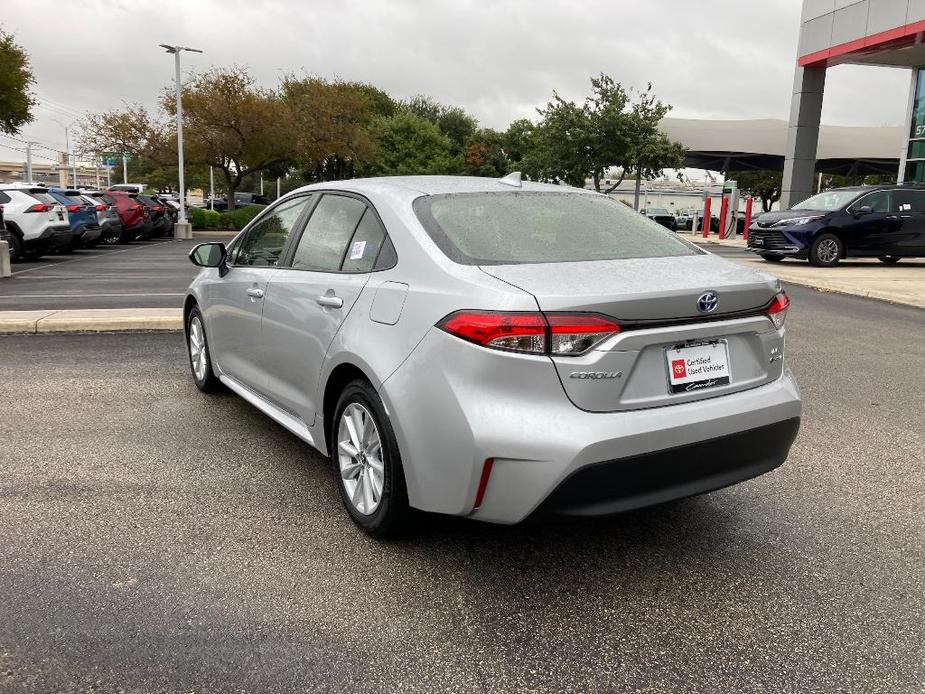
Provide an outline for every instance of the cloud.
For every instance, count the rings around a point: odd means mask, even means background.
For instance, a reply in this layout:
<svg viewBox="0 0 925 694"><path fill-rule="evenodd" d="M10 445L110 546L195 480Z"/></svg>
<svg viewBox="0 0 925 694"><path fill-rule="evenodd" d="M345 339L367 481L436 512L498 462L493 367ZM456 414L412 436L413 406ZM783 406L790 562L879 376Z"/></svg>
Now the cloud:
<svg viewBox="0 0 925 694"><path fill-rule="evenodd" d="M5 0L4 25L30 53L43 105L37 111L37 121L23 132L27 137L64 148L63 128L52 119L66 120L69 113L106 110L131 100L151 105L173 76L173 60L156 44L179 43L203 49L204 55L183 55L184 71L228 64L248 65L261 83L274 86L282 74L293 72L371 82L400 98L422 93L469 110L485 125L503 129L513 118L534 116L555 90L567 98L580 99L588 92L588 77L604 71L625 84L643 87L651 81L659 97L674 105L673 117L782 118L788 117L801 4L800 0L712 0L708 3L677 0L595 3L554 0L367 0L315 1L163 0L153 3L106 0L56 4L54 13L36 12L33 0ZM824 109L825 122L842 124L897 124L903 121L908 83L907 71L843 66L830 70Z"/></svg>

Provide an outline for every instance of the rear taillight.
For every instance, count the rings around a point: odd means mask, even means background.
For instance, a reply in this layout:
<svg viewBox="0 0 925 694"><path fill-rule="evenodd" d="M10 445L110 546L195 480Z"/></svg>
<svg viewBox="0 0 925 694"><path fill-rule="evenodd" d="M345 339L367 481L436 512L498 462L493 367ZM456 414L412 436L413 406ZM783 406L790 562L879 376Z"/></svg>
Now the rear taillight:
<svg viewBox="0 0 925 694"><path fill-rule="evenodd" d="M66 208L69 213L75 213L80 211L82 206L80 205L75 204L71 205L68 205Z"/></svg>
<svg viewBox="0 0 925 694"><path fill-rule="evenodd" d="M768 315L774 324L776 328L780 329L784 324L790 304L790 300L786 293L782 291L774 298L767 310Z"/></svg>
<svg viewBox="0 0 925 694"><path fill-rule="evenodd" d="M153 211L158 212L162 210L161 206L155 206L151 209L153 209Z"/></svg>
<svg viewBox="0 0 925 694"><path fill-rule="evenodd" d="M106 206L102 205L103 204L99 204L94 207L97 212L101 212L106 210Z"/></svg>
<svg viewBox="0 0 925 694"><path fill-rule="evenodd" d="M576 356L584 353L603 340L620 331L620 325L612 319L595 314L589 314L475 311L459 311L447 316L437 324L439 328L453 335L482 346L499 350L531 354L561 356Z"/></svg>
<svg viewBox="0 0 925 694"><path fill-rule="evenodd" d="M140 204L136 204L131 206L127 209L130 211L135 211L140 210L142 206Z"/></svg>
<svg viewBox="0 0 925 694"><path fill-rule="evenodd" d="M50 211L52 209L50 205L40 203L36 203L29 208L25 212L36 213L42 213Z"/></svg>

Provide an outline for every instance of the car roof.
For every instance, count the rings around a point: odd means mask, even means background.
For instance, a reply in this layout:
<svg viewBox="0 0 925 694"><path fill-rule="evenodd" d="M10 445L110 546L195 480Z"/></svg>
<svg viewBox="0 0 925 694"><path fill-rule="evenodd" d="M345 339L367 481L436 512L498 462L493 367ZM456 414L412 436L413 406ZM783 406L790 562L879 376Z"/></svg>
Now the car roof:
<svg viewBox="0 0 925 694"><path fill-rule="evenodd" d="M595 195L594 192L574 187L525 181L518 187L501 183L501 179L485 177L455 176L386 176L384 177L352 179L313 184L298 190L305 191L330 189L357 192L383 193L405 197L413 197L458 193L543 191L561 193L579 193Z"/></svg>

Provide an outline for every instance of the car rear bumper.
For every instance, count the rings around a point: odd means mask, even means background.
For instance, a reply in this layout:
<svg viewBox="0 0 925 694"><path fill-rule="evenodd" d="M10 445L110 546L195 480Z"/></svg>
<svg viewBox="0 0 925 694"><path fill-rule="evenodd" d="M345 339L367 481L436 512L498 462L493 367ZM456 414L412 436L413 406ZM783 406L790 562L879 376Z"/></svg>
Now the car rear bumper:
<svg viewBox="0 0 925 694"><path fill-rule="evenodd" d="M24 248L27 250L52 250L70 247L74 242L74 234L71 230L69 225L65 223L63 226L52 226L45 229L39 236L24 240Z"/></svg>
<svg viewBox="0 0 925 694"><path fill-rule="evenodd" d="M601 462L580 468L563 481L543 503L541 510L572 515L594 515L621 512L719 489L760 475L779 467L786 458L799 429L800 418L792 418L767 425L707 440L632 457Z"/></svg>
<svg viewBox="0 0 925 694"><path fill-rule="evenodd" d="M98 239L101 235L102 231L100 225L84 225L74 230L73 237L75 245L90 243Z"/></svg>
<svg viewBox="0 0 925 694"><path fill-rule="evenodd" d="M547 502L558 510L574 513L605 513L657 503L714 489L761 474L781 464L787 455L802 410L799 391L788 370L771 383L735 393L685 403L623 412L586 412L570 403L555 370L544 357L508 354L480 348L433 329L380 389L402 452L410 503L417 508L502 523L518 523ZM769 432L782 438L762 455L738 455L728 443L733 441L740 452L748 439ZM473 508L486 459L494 459L481 506ZM600 490L594 488L602 471L609 482ZM717 450L723 456L709 464L706 457ZM651 465L662 466L661 472L639 471ZM600 466L601 472L577 473Z"/></svg>

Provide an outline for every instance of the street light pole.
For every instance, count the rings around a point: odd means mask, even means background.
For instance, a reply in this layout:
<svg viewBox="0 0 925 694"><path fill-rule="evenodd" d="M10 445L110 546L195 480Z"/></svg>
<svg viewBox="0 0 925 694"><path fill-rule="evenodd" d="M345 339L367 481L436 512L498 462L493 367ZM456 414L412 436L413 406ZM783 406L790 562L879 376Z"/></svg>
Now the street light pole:
<svg viewBox="0 0 925 694"><path fill-rule="evenodd" d="M182 236L178 236L175 226L175 238L187 238L187 221L185 207L184 153L183 152L183 125L180 53L184 51L202 53L201 50L187 47L159 44L169 53L175 54L175 83L176 115L178 155L179 201L180 206L177 227L182 226Z"/></svg>

